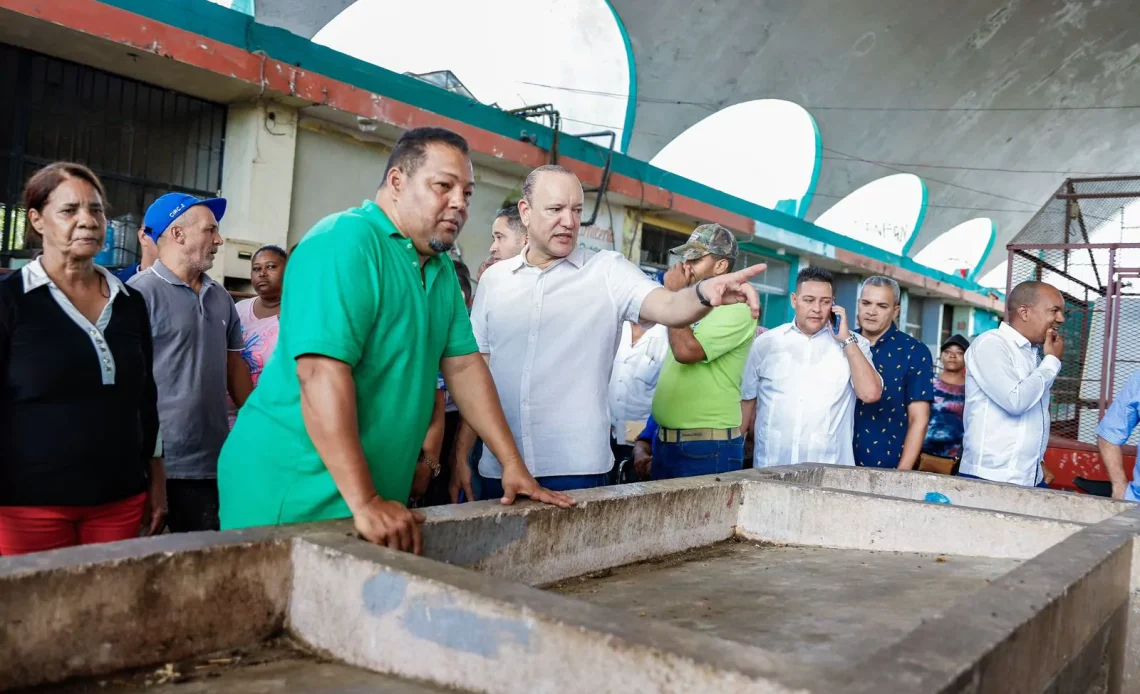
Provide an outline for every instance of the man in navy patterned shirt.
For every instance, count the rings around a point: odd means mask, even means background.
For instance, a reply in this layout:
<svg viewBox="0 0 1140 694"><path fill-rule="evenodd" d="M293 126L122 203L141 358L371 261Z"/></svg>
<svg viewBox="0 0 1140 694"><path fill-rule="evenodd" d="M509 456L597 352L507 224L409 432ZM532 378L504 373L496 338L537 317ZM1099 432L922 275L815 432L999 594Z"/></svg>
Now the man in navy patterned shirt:
<svg viewBox="0 0 1140 694"><path fill-rule="evenodd" d="M897 328L894 323L900 312L900 290L896 280L876 275L864 281L860 287L858 306L859 332L870 341L874 365L883 379L882 397L877 402L869 404L860 401L856 403L853 449L856 464L862 466L913 470L921 453L930 414L930 403L933 399L933 365L929 349L919 341Z"/></svg>

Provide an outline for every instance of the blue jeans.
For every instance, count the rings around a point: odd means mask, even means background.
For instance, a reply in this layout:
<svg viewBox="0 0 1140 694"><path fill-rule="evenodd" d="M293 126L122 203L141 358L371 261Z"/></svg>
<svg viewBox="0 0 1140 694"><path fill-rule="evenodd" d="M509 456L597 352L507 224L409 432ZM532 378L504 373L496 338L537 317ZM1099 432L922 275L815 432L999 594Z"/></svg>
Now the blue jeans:
<svg viewBox="0 0 1140 694"><path fill-rule="evenodd" d="M666 443L659 440L654 442L652 469L652 478L657 480L687 477L729 472L742 469L744 452L744 440L742 436L727 441L691 441L676 443Z"/></svg>
<svg viewBox="0 0 1140 694"><path fill-rule="evenodd" d="M594 475L573 475L537 477L536 481L542 486L553 491L565 492L570 490L587 489L609 485L609 473L602 473ZM480 500L501 499L504 493L501 479L485 477L477 474L481 485Z"/></svg>
<svg viewBox="0 0 1140 694"><path fill-rule="evenodd" d="M983 478L968 474L963 473L959 473L958 476L962 478L982 480L983 481L990 481ZM1043 480L1034 486L1037 488L1043 488L1048 489L1049 485Z"/></svg>

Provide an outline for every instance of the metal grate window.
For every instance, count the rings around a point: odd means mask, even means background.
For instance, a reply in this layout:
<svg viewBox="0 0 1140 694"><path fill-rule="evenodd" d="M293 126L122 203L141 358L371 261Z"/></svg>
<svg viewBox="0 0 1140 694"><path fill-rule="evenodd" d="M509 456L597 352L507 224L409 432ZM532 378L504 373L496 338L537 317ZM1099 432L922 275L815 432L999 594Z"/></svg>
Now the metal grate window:
<svg viewBox="0 0 1140 694"><path fill-rule="evenodd" d="M0 159L0 266L17 265L31 257L42 244L28 224L20 200L23 184L35 170L56 160L70 160L85 164L99 175L108 189L109 234L113 234L113 259L105 264L115 267L135 263L139 253L136 232L146 208L156 198L172 190L210 197L220 190L226 111L225 107L113 74L0 43Z"/></svg>
<svg viewBox="0 0 1140 694"><path fill-rule="evenodd" d="M684 244L687 239L685 235L643 222L641 232L642 236L641 241L640 265L646 268L652 268L660 270L666 269L674 263L669 252L672 248Z"/></svg>

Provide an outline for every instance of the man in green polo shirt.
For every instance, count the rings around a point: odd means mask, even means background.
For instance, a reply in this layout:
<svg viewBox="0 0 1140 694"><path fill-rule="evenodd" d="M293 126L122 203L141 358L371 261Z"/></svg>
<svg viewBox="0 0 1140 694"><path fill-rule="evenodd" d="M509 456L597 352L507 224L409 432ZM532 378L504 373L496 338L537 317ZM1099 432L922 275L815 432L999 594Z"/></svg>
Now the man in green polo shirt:
<svg viewBox="0 0 1140 694"><path fill-rule="evenodd" d="M420 552L422 515L405 507L418 459L438 471L439 463L422 455L440 370L461 413L494 453L511 461L510 482L504 470L505 504L519 495L562 506L573 504L567 496L542 489L527 471L508 428L487 365L479 354L453 265L446 256L466 220L474 175L465 139L454 133L434 127L407 131L395 145L375 200L323 219L310 230L292 252L284 284L278 344L226 442L218 464L222 529L353 517L357 531L368 541L406 551Z"/></svg>
<svg viewBox="0 0 1140 694"><path fill-rule="evenodd" d="M741 381L758 322L746 304L716 307L693 327L669 328L669 352L662 367L654 396L652 413L659 429L652 464L652 478L665 479L726 472L743 468L743 439L741 432ZM683 260L665 275L665 288L676 291L703 279L732 272L738 255L737 241L731 231L717 224L706 224L696 228L687 243L671 250Z"/></svg>

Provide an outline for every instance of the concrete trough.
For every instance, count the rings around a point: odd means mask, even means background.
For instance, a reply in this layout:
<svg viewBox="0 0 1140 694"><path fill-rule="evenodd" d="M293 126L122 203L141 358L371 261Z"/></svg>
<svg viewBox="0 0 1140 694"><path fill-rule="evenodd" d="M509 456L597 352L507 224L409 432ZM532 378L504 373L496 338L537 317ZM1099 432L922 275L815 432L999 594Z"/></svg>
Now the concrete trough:
<svg viewBox="0 0 1140 694"><path fill-rule="evenodd" d="M1135 602L1140 508L1101 500L914 473L802 466L575 492L578 507L567 511L526 503L506 508L492 502L428 509L423 558L397 553L357 540L348 522L156 538L0 560L0 689L54 685L49 691L135 691L255 691L271 682L286 691L663 692L1133 692L1140 652ZM943 494L951 504L922 502L929 490Z"/></svg>

